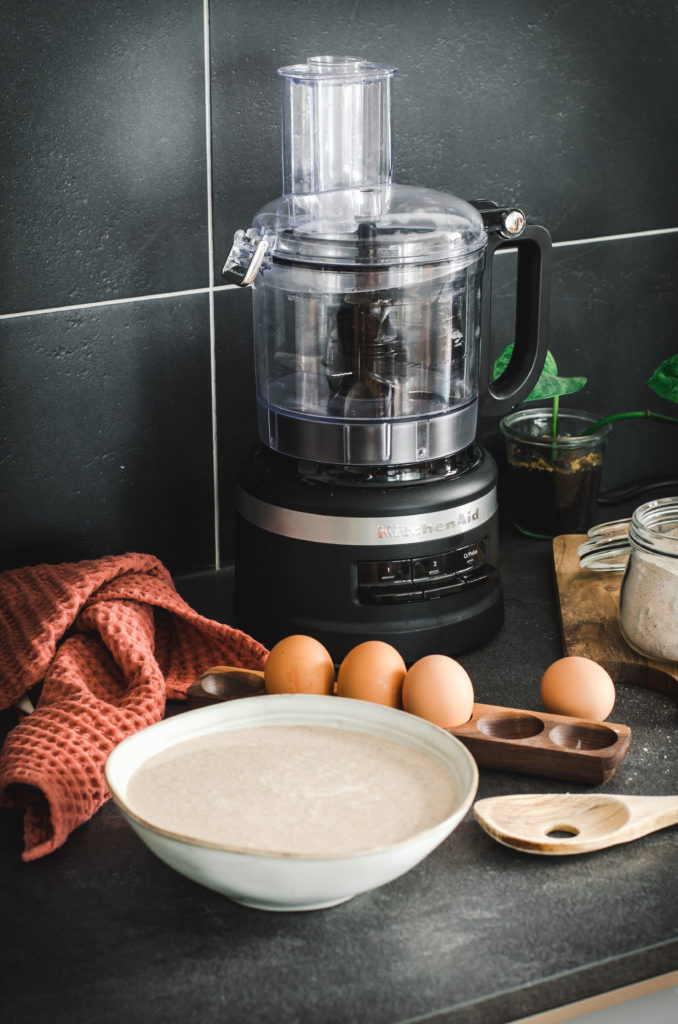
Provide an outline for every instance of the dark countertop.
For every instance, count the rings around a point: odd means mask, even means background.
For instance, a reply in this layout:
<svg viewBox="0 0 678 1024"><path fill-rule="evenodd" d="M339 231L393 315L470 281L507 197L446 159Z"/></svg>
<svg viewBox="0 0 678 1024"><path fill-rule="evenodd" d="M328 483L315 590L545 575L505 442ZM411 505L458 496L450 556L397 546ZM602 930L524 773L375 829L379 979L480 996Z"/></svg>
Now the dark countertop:
<svg viewBox="0 0 678 1024"><path fill-rule="evenodd" d="M145 849L110 802L53 854L29 865L21 862L21 817L16 811L1 811L0 876L2 971L0 1002L6 1023L79 1021L180 1024L205 1021L343 1024L356 1021L391 1024L426 1020L454 1024L497 1024L678 969L678 828L667 829L628 845L578 857L542 858L516 853L493 842L468 815L451 837L414 870L388 885L329 910L291 914L268 913L244 908L177 875ZM502 568L507 620L500 633L483 648L458 657L472 677L478 702L540 710L539 685L543 670L562 653L549 542L523 539L507 526L502 535ZM637 686L619 685L612 720L633 728L630 751L604 791L645 794L677 793L678 707L669 698ZM226 574L177 581L182 594L200 611L228 622L231 578ZM578 784L481 769L478 798L512 792L582 791Z"/></svg>

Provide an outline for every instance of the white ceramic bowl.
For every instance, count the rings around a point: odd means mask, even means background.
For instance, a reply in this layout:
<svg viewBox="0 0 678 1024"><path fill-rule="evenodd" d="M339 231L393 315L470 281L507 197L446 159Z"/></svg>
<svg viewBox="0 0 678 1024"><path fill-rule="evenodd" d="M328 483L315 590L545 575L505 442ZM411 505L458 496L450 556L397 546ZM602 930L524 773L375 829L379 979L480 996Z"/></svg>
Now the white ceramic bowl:
<svg viewBox="0 0 678 1024"><path fill-rule="evenodd" d="M118 745L106 761L105 776L110 793L135 832L160 859L185 876L236 901L260 909L280 911L309 910L332 906L389 882L411 869L448 837L471 806L478 786L478 765L464 745L450 733L411 714L371 702L328 696L290 694L248 697L183 713L141 730ZM386 848L334 856L293 855L246 852L199 841L155 827L137 816L130 808L125 797L131 776L147 759L178 743L214 732L263 725L312 725L359 731L427 753L450 774L456 800L451 814L438 824Z"/></svg>

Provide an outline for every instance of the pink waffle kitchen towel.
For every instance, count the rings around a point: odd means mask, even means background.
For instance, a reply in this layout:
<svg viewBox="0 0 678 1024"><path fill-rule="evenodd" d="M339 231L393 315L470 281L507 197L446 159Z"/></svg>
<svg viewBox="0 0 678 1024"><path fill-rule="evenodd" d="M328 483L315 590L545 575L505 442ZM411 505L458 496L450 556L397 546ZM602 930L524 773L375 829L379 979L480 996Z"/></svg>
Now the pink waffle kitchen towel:
<svg viewBox="0 0 678 1024"><path fill-rule="evenodd" d="M107 755L123 738L163 718L166 699L181 699L196 678L216 663L261 669L269 652L261 644L232 627L201 617L180 597L166 568L151 555L133 553L84 562L28 567L0 574L0 709L9 707L39 683L43 684L36 708L11 730L0 753L0 804L25 807L23 860L34 860L60 847L75 828L90 818L108 797L103 771Z"/></svg>

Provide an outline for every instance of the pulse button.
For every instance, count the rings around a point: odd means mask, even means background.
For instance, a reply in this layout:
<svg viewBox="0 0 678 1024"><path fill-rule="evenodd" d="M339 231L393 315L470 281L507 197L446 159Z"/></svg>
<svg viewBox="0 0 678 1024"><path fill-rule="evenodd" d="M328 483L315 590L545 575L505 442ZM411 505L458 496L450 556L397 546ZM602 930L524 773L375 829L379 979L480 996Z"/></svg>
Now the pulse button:
<svg viewBox="0 0 678 1024"><path fill-rule="evenodd" d="M485 562L486 555L485 548L485 540L481 540L472 544L456 549L456 567L459 572L464 572L470 569L474 569Z"/></svg>
<svg viewBox="0 0 678 1024"><path fill-rule="evenodd" d="M497 573L494 567L488 564L486 560L486 540L484 539L456 550L456 560L457 570L466 582L467 586L472 586L483 582Z"/></svg>

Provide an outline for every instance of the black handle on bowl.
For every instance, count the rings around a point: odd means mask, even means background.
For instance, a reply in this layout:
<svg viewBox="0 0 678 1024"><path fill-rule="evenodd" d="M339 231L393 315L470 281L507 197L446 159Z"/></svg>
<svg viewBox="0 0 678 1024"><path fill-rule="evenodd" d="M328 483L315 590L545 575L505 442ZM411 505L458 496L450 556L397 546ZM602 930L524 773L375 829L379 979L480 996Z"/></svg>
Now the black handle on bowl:
<svg viewBox="0 0 678 1024"><path fill-rule="evenodd" d="M509 238L497 228L498 209L491 206L486 211L478 204L488 228L488 240L483 278L483 305L481 317L480 374L480 415L495 416L507 414L528 395L540 376L546 355L548 343L551 272L551 239L548 231L540 225L525 225L519 237ZM499 378L493 382L492 373L494 359L490 342L491 330L491 298L492 266L494 254L501 248L517 249L518 259L516 282L516 318L514 348L510 362Z"/></svg>

